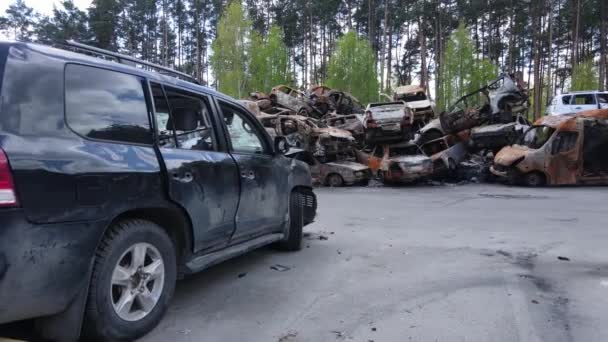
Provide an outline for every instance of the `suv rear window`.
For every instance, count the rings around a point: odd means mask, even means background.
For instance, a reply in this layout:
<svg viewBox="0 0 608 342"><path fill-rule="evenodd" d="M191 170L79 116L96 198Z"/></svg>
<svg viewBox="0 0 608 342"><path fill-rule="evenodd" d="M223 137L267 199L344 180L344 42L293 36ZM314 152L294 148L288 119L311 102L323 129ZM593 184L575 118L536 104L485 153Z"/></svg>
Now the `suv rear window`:
<svg viewBox="0 0 608 342"><path fill-rule="evenodd" d="M135 76L97 68L79 65L69 64L65 70L65 108L67 124L77 133L88 138L132 143L147 144L152 144L152 135L144 92L141 78Z"/></svg>

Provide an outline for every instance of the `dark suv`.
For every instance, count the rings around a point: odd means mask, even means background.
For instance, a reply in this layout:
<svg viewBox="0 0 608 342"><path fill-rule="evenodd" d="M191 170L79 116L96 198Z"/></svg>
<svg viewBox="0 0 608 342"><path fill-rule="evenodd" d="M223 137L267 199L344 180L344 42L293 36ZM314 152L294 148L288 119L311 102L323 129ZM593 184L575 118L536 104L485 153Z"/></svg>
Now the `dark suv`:
<svg viewBox="0 0 608 342"><path fill-rule="evenodd" d="M89 340L130 340L143 336L160 321L171 299L177 278L203 269L269 243L286 250L300 250L303 226L313 221L317 209L308 165L282 156L288 146L282 137L273 142L254 116L233 99L184 79L189 76L165 68L76 43L70 43L74 51L32 44L0 42L0 323L36 318L36 326L43 336L57 340L72 340L82 336Z"/></svg>

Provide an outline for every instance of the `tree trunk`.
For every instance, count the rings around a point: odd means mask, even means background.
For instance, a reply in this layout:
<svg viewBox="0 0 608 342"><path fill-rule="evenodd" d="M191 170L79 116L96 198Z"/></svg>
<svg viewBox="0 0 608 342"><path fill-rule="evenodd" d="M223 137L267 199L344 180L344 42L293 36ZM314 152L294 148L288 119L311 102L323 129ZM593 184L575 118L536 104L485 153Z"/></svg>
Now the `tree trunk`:
<svg viewBox="0 0 608 342"><path fill-rule="evenodd" d="M554 93L553 89L554 89L553 81L552 68L552 64L553 62L552 57L553 33L553 0L548 0L548 14L547 19L548 23L547 27L548 31L547 48L548 53L547 74L548 87L547 91L548 93L547 100L549 101L552 97Z"/></svg>
<svg viewBox="0 0 608 342"><path fill-rule="evenodd" d="M574 67L578 64L579 60L579 30L580 8L580 0L572 0L573 2L572 27L572 35L571 39L572 43L572 49L571 54L572 52L571 60L572 72L572 76L574 79Z"/></svg>
<svg viewBox="0 0 608 342"><path fill-rule="evenodd" d="M387 43L388 16L388 0L384 0L384 28L382 38L383 43L382 43L380 55L380 67L381 71L380 76L380 90L384 92L385 86L385 59Z"/></svg>
<svg viewBox="0 0 608 342"><path fill-rule="evenodd" d="M541 12L544 5L544 0L538 0L535 6L535 11L533 15L534 21L533 50L534 48L534 109L533 116L535 120L540 117L542 101L541 63L541 55L542 51L541 44L541 34L542 26L541 22L542 14Z"/></svg>
<svg viewBox="0 0 608 342"><path fill-rule="evenodd" d="M427 58L426 43L425 24L425 20L423 16L419 20L419 29L418 33L420 49L421 59L421 65L420 86L428 92L428 77Z"/></svg>
<svg viewBox="0 0 608 342"><path fill-rule="evenodd" d="M387 80L386 83L385 88L390 87L391 87L392 65L392 61L393 39L393 26L391 25L389 26L388 39L388 52L387 59L388 57L387 64L387 72L386 76Z"/></svg>

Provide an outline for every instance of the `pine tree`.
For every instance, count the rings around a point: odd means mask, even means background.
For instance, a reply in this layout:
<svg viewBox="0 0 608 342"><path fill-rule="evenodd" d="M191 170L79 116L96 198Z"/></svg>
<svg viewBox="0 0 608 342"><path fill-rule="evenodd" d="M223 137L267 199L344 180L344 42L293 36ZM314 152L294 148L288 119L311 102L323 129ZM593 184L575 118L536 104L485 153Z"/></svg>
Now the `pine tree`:
<svg viewBox="0 0 608 342"><path fill-rule="evenodd" d="M571 83L570 91L584 91L595 90L599 87L598 80L598 76L594 67L593 60L589 58L588 60L581 62L575 66Z"/></svg>
<svg viewBox="0 0 608 342"><path fill-rule="evenodd" d="M461 97L480 88L496 77L498 68L487 59L479 58L468 28L462 22L458 28L452 35L448 43L443 57L442 70L442 81L439 87L439 94L437 94L437 105L440 110L448 110L451 105ZM470 105L476 104L473 100ZM480 97L478 101L483 100Z"/></svg>
<svg viewBox="0 0 608 342"><path fill-rule="evenodd" d="M369 43L366 39L359 38L355 32L351 31L341 37L336 44L336 48L329 61L327 85L332 88L340 89L351 93L361 101L365 103L378 100L379 94L379 88L378 77L376 69L376 56Z"/></svg>
<svg viewBox="0 0 608 342"><path fill-rule="evenodd" d="M242 98L246 95L248 86L247 67L249 62L247 52L249 48L251 29L251 24L238 0L235 0L229 4L218 23L217 36L212 45L213 54L211 57L211 63L219 91L238 98Z"/></svg>
<svg viewBox="0 0 608 342"><path fill-rule="evenodd" d="M254 30L251 37L251 43L249 49L250 61L249 65L250 77L250 81L249 88L253 90L268 91L274 86L281 84L289 84L293 81L290 72L288 51L283 39L284 35L281 29L277 26L272 26L269 31L267 37L262 37L261 34Z"/></svg>
<svg viewBox="0 0 608 342"><path fill-rule="evenodd" d="M116 34L118 27L118 15L120 12L120 3L116 0L93 0L93 1L89 10L89 25L93 38L93 43L101 48L113 50L117 48Z"/></svg>
<svg viewBox="0 0 608 342"><path fill-rule="evenodd" d="M4 25L8 32L9 32L13 39L23 41L30 41L33 32L32 28L35 18L35 14L32 8L28 7L23 0L16 0L13 4L9 5L5 13Z"/></svg>

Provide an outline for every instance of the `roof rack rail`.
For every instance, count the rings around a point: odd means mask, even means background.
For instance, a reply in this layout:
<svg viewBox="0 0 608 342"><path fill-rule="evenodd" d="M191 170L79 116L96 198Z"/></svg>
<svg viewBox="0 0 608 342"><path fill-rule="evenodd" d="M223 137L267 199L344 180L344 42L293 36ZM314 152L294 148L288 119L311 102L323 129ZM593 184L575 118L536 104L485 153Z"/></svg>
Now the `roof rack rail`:
<svg viewBox="0 0 608 342"><path fill-rule="evenodd" d="M64 44L61 44L74 49L82 51L99 55L110 58L121 64L136 66L141 64L142 68L147 68L152 71L188 81L194 83L199 84L199 82L192 76L182 72L163 66L153 63L144 61L140 59L122 54L99 48L71 40L66 40Z"/></svg>

